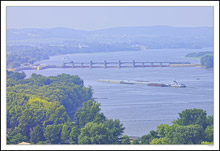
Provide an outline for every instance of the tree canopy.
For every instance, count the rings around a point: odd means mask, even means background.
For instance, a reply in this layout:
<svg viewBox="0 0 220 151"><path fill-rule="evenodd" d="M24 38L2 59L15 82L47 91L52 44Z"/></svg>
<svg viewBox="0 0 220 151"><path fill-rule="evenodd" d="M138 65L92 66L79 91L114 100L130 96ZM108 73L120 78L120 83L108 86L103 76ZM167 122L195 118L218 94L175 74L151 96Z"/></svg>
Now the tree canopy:
<svg viewBox="0 0 220 151"><path fill-rule="evenodd" d="M200 59L200 61L203 67L204 66L207 68L213 68L213 63L214 65L213 60L213 56L209 55L207 55L203 57Z"/></svg>

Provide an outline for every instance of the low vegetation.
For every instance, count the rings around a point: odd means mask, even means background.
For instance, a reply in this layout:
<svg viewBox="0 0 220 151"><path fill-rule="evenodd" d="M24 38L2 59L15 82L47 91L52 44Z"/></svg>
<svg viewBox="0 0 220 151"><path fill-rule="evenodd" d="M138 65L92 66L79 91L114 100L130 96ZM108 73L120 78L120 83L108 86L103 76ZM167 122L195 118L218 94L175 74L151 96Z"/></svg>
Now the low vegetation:
<svg viewBox="0 0 220 151"><path fill-rule="evenodd" d="M203 57L200 59L200 61L202 65L203 66L207 68L213 68L213 56L207 55Z"/></svg>
<svg viewBox="0 0 220 151"><path fill-rule="evenodd" d="M190 58L199 58L203 57L207 55L213 55L213 52L209 51L205 51L203 52L196 52L187 54L185 57Z"/></svg>
<svg viewBox="0 0 220 151"><path fill-rule="evenodd" d="M196 58L200 59L200 62L203 67L208 68L213 68L213 52L209 51L203 51L205 52L190 53L185 56L185 57L192 58Z"/></svg>

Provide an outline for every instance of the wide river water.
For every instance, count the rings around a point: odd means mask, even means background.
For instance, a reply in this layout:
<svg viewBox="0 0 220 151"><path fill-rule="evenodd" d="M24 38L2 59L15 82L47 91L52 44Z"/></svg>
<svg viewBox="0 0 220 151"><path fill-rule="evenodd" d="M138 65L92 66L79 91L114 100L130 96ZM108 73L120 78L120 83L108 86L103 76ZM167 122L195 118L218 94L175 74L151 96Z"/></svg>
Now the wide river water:
<svg viewBox="0 0 220 151"><path fill-rule="evenodd" d="M209 70L199 67L157 67L151 68L141 68L101 69L62 69L58 68L54 69L38 70L25 70L27 77L30 77L32 73L37 73L46 76L54 76L63 73L74 75L77 75L83 79L85 86L92 86L94 93L94 97L101 105L101 112L103 112L107 118L114 119L119 119L123 124L126 129L125 129L124 133L130 136L142 136L146 134L151 130L155 130L158 125L162 123L170 125L172 121L178 118L178 113L186 109L194 109L192 108L204 109L208 115L213 115L213 69ZM68 55L54 56L47 60L41 61L35 63L61 65L64 61L68 63L69 59L62 59L67 56L68 56L70 60L77 62L89 62L90 60L97 61L130 61L134 60L139 61L188 61L192 63L200 63L199 59L193 59L185 58L186 53L205 51L212 51L211 47L206 49L151 49L143 51L130 51L122 52L100 53L80 53ZM154 82L160 82L169 83L175 80L186 85L186 88L156 87L152 87L145 85L135 85L115 84L98 82L99 79L124 80L142 80Z"/></svg>

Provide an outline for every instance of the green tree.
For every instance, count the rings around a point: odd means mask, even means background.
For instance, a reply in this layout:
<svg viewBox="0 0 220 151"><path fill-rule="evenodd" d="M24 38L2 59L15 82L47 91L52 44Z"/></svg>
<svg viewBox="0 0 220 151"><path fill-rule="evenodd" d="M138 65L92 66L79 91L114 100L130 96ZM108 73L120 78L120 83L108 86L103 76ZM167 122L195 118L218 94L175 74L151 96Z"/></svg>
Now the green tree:
<svg viewBox="0 0 220 151"><path fill-rule="evenodd" d="M78 144L78 137L80 133L80 131L76 126L74 127L73 127L70 133L69 139L71 144Z"/></svg>
<svg viewBox="0 0 220 151"><path fill-rule="evenodd" d="M7 139L7 143L12 144L16 144L23 141L27 141L27 137L21 134L21 129L18 127L16 127L11 130L10 131L7 135L8 141Z"/></svg>
<svg viewBox="0 0 220 151"><path fill-rule="evenodd" d="M141 137L141 143L144 144L149 144L150 143L152 139L157 138L159 138L158 133L157 131L151 130L150 133Z"/></svg>
<svg viewBox="0 0 220 151"><path fill-rule="evenodd" d="M13 136L10 140L10 143L13 144L17 144L26 140L27 139L25 135L24 137L21 133L17 133L19 134Z"/></svg>
<svg viewBox="0 0 220 151"><path fill-rule="evenodd" d="M207 55L203 57L200 59L200 61L203 67L204 66L207 68L213 68L213 56L209 55Z"/></svg>
<svg viewBox="0 0 220 151"><path fill-rule="evenodd" d="M105 128L104 124L100 123L99 124L92 122L90 122L86 124L84 128L81 128L79 137L78 138L78 143L81 144L112 144L113 142L113 141L108 128Z"/></svg>
<svg viewBox="0 0 220 151"><path fill-rule="evenodd" d="M152 137L150 134L148 134L141 137L141 144L149 144L153 138Z"/></svg>
<svg viewBox="0 0 220 151"><path fill-rule="evenodd" d="M187 109L178 114L180 118L178 118L175 122L176 124L181 125L193 125L197 124L202 126L205 129L207 126L207 119L206 115L207 115L206 111L205 111L201 109Z"/></svg>
<svg viewBox="0 0 220 151"><path fill-rule="evenodd" d="M7 79L11 79L17 81L25 78L26 76L27 75L23 72L19 73L20 72L16 72L8 71L7 69Z"/></svg>
<svg viewBox="0 0 220 151"><path fill-rule="evenodd" d="M173 142L171 143L176 144L200 144L204 139L204 131L202 127L203 126L197 125L190 125L184 126L178 125L175 130L174 134L173 135Z"/></svg>
<svg viewBox="0 0 220 151"><path fill-rule="evenodd" d="M155 138L151 140L150 144L170 144L170 140L166 137L162 137L164 138Z"/></svg>
<svg viewBox="0 0 220 151"><path fill-rule="evenodd" d="M132 141L132 144L139 144L139 141L136 139Z"/></svg>
<svg viewBox="0 0 220 151"><path fill-rule="evenodd" d="M205 140L209 142L213 142L213 125L211 126L207 126L207 128L205 130Z"/></svg>
<svg viewBox="0 0 220 151"><path fill-rule="evenodd" d="M62 129L61 135L61 139L63 143L66 143L67 140L68 142L70 134L72 129L74 125L72 122L66 122L68 123L64 123Z"/></svg>
<svg viewBox="0 0 220 151"><path fill-rule="evenodd" d="M151 129L150 134L152 137L153 138L160 138L158 136L158 132L153 130L152 131Z"/></svg>
<svg viewBox="0 0 220 151"><path fill-rule="evenodd" d="M30 132L31 128L35 127L37 125L37 121L36 117L33 112L34 111L28 110L30 109L25 109L22 113L22 114L19 118L19 124L18 126L21 130L22 135L26 136L28 140L29 138L30 140Z"/></svg>
<svg viewBox="0 0 220 151"><path fill-rule="evenodd" d="M120 143L120 137L121 137L123 133L125 128L124 129L123 124L121 124L119 120L115 120L109 119L107 121L106 119L103 123L106 129L107 127L110 131L111 137L112 135L112 139L114 143L115 144Z"/></svg>
<svg viewBox="0 0 220 151"><path fill-rule="evenodd" d="M53 144L57 144L61 142L61 136L62 126L64 125L60 124L58 125L47 125L46 130L45 128L44 136L46 139L48 143Z"/></svg>
<svg viewBox="0 0 220 151"><path fill-rule="evenodd" d="M19 122L19 118L22 114L22 111L25 110L25 106L30 97L31 96L26 95L26 94L11 92L7 92L7 128L14 128L18 126Z"/></svg>
<svg viewBox="0 0 220 151"><path fill-rule="evenodd" d="M207 126L209 126L213 125L213 115L211 115L207 117Z"/></svg>
<svg viewBox="0 0 220 151"><path fill-rule="evenodd" d="M35 144L39 142L40 141L45 141L44 134L44 128L42 127L39 126L41 125L39 125L35 126L32 130L31 128L30 135L30 139L31 143Z"/></svg>
<svg viewBox="0 0 220 151"><path fill-rule="evenodd" d="M99 113L101 109L100 108L100 104L95 101L89 101L84 103L83 108L76 112L75 117L75 121L77 126L80 128L84 127L87 124L85 123L91 122L95 122L99 123L104 121L106 119L103 113Z"/></svg>
<svg viewBox="0 0 220 151"><path fill-rule="evenodd" d="M121 139L121 144L131 144L130 140L128 136L129 135L123 135Z"/></svg>
<svg viewBox="0 0 220 151"><path fill-rule="evenodd" d="M161 125L157 126L157 131L160 138L165 137L166 137L166 136L168 133L169 129L169 125L167 124L159 124Z"/></svg>

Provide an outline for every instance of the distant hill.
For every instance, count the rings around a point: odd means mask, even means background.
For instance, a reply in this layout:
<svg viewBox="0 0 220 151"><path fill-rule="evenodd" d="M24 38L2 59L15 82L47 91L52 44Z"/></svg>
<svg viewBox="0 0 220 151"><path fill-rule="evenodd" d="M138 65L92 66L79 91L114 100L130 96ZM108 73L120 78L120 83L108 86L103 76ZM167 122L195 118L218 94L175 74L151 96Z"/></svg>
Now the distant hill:
<svg viewBox="0 0 220 151"><path fill-rule="evenodd" d="M213 27L181 27L159 26L140 26L138 27L119 27L90 31L77 30L73 29L60 27L44 29L35 28L13 29L7 29L7 44L21 44L25 45L34 44L36 45L44 43L50 44L51 43L58 42L59 44L68 43L68 41L73 41L83 43L106 43L110 44L117 43L125 43L133 45L135 44L144 45L150 48L192 48L213 47Z"/></svg>

